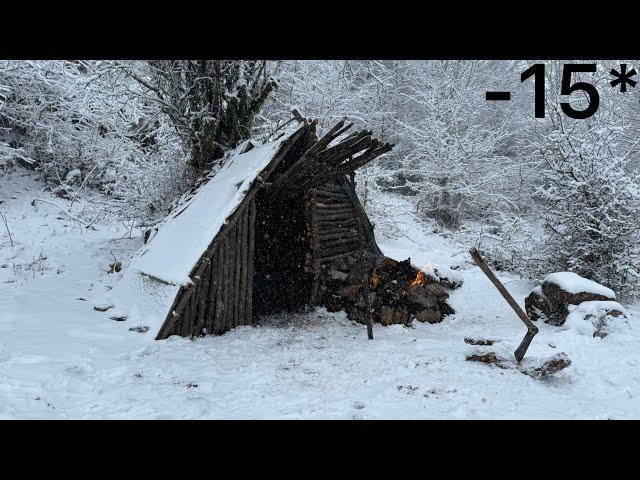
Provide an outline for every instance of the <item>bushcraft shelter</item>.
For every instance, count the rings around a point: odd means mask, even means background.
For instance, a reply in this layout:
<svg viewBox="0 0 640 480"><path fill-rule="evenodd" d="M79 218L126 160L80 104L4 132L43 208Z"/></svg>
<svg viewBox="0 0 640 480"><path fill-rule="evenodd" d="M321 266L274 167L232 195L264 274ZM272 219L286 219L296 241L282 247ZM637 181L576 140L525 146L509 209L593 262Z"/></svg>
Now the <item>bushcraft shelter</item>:
<svg viewBox="0 0 640 480"><path fill-rule="evenodd" d="M302 119L299 128L270 143L259 145L247 140L229 154L222 167L208 175L179 204L157 228L134 258L110 296L117 315L149 326L157 340L173 335L192 336L223 333L236 326L253 324L259 315L285 311L299 311L312 306L325 306L333 310L345 309L352 318L371 326L370 284L372 272L383 255L375 241L373 229L356 194L354 176L357 169L390 150L393 146L375 139L368 130L347 134L352 125L341 121L319 140L316 134L316 121ZM407 278L416 276L416 270L411 267Z"/></svg>

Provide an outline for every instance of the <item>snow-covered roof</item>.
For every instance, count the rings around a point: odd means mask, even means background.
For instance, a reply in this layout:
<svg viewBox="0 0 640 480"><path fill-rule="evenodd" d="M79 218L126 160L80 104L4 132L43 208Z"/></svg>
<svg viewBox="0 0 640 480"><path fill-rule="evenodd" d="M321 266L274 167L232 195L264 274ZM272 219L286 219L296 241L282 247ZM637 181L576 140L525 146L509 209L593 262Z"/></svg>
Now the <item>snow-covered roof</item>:
<svg viewBox="0 0 640 480"><path fill-rule="evenodd" d="M112 303L115 309L108 312L112 315L116 313L126 315L130 321L149 326L151 334L155 335L165 319L182 285L190 282L189 275L220 229L242 202L256 178L271 162L281 145L290 135L284 135L276 141L256 146L247 151L247 141L231 152L223 167L217 171L189 197L184 200L158 227L156 235L142 248L137 252L121 279L108 296L108 303Z"/></svg>
<svg viewBox="0 0 640 480"><path fill-rule="evenodd" d="M608 298L616 298L615 292L608 288L598 283L580 276L572 272L556 272L546 276L543 281L557 285L566 292L574 294L585 292L601 295Z"/></svg>
<svg viewBox="0 0 640 480"><path fill-rule="evenodd" d="M178 208L160 225L157 233L147 247L139 252L139 256L130 268L172 284L183 284L189 282L189 275L200 258L227 219L242 202L251 185L260 172L269 164L286 136L276 141L255 147L244 153L240 153L247 144L242 144L234 152L224 166L187 201Z"/></svg>

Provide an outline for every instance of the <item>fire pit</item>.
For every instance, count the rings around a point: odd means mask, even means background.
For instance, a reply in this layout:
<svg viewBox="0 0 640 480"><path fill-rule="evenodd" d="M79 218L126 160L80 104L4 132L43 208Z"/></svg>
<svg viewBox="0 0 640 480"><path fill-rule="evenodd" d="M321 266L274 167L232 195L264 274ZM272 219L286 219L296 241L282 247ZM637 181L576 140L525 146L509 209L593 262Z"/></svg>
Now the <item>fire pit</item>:
<svg viewBox="0 0 640 480"><path fill-rule="evenodd" d="M437 276L431 266L425 266L422 270L411 265L411 260L397 261L389 257L377 256L371 260L368 276L368 303L371 309L373 321L383 325L401 324L407 325L414 319L422 322L439 323L447 315L455 312L446 302L449 294L441 284L452 285L449 280L444 281ZM327 291L331 293L326 296L325 303L330 311L345 310L350 319L363 323L367 321L366 313L367 303L362 290L353 284L350 276L334 273L328 275L332 282L326 284Z"/></svg>
<svg viewBox="0 0 640 480"><path fill-rule="evenodd" d="M436 323L442 321L443 317L455 311L445 302L449 295L433 276L426 275L428 271L432 270L430 264L419 270L412 266L410 260L398 261L384 257L373 270L370 279L370 288L372 300L373 320L385 325L396 324L409 324L413 318L421 322Z"/></svg>

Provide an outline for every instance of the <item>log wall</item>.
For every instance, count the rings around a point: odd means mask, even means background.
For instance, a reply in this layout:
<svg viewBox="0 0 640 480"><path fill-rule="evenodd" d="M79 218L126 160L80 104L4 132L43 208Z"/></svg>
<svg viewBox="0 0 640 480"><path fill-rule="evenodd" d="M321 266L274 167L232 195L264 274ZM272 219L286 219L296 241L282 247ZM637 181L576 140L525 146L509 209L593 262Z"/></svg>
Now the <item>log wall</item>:
<svg viewBox="0 0 640 480"><path fill-rule="evenodd" d="M200 261L192 278L194 284L187 288L182 288L174 303L170 320L166 321L156 339L163 339L171 335L192 336L223 333L232 328L242 325L251 325L253 321L252 291L255 231L255 201L252 199L234 213Z"/></svg>
<svg viewBox="0 0 640 480"><path fill-rule="evenodd" d="M313 283L311 304L326 306L330 311L344 308L346 299L352 300L364 296L366 284L363 280L369 276L362 269L368 269L367 258L371 255L381 254L373 236L373 228L366 217L355 192L355 185L345 176L340 176L310 190L308 197L308 230L311 236L310 251L307 256L307 270L313 274Z"/></svg>
<svg viewBox="0 0 640 480"><path fill-rule="evenodd" d="M156 337L157 341L171 335L196 336L212 333L221 334L236 326L253 324L253 276L255 267L256 201L256 193L266 186L266 181L273 174L280 175L316 140L315 131L316 121L303 124L300 129L283 143L271 162L253 184L241 206L228 218L225 224L204 253L190 275L193 284L180 289L165 320Z"/></svg>

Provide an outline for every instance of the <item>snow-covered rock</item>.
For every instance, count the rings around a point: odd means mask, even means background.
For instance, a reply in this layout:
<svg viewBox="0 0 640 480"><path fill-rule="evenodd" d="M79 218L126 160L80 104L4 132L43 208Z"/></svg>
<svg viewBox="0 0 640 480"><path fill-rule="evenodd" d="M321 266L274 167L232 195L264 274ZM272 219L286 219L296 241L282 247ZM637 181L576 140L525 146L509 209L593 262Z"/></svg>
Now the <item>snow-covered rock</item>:
<svg viewBox="0 0 640 480"><path fill-rule="evenodd" d="M532 321L536 321L540 319L545 320L548 318L550 312L548 301L542 290L541 285L537 285L525 299L525 308L527 315Z"/></svg>
<svg viewBox="0 0 640 480"><path fill-rule="evenodd" d="M551 299L561 303L577 305L585 301L596 300L616 300L616 294L610 289L598 283L580 276L572 272L557 272L547 275L543 281L542 289L546 296Z"/></svg>
<svg viewBox="0 0 640 480"><path fill-rule="evenodd" d="M554 325L563 325L569 312L568 305L578 305L584 302L593 301L616 301L616 294L612 290L598 283L580 276L572 272L558 272L547 275L544 279L541 286L542 295L546 300L548 306L547 310L540 309L546 318L545 322ZM537 294L536 302L539 306L542 305L542 298ZM532 304L533 298L529 300Z"/></svg>
<svg viewBox="0 0 640 480"><path fill-rule="evenodd" d="M525 307L528 317L534 321L541 319L552 325L563 325L569 313L568 305L579 305L586 302L609 302L619 305L615 302L616 294L609 288L571 272L556 272L546 276L543 281L532 290L525 300Z"/></svg>
<svg viewBox="0 0 640 480"><path fill-rule="evenodd" d="M572 330L581 335L584 335L603 338L613 331L621 319L626 318L626 313L624 307L616 301L586 301L572 308L565 321L565 329Z"/></svg>

